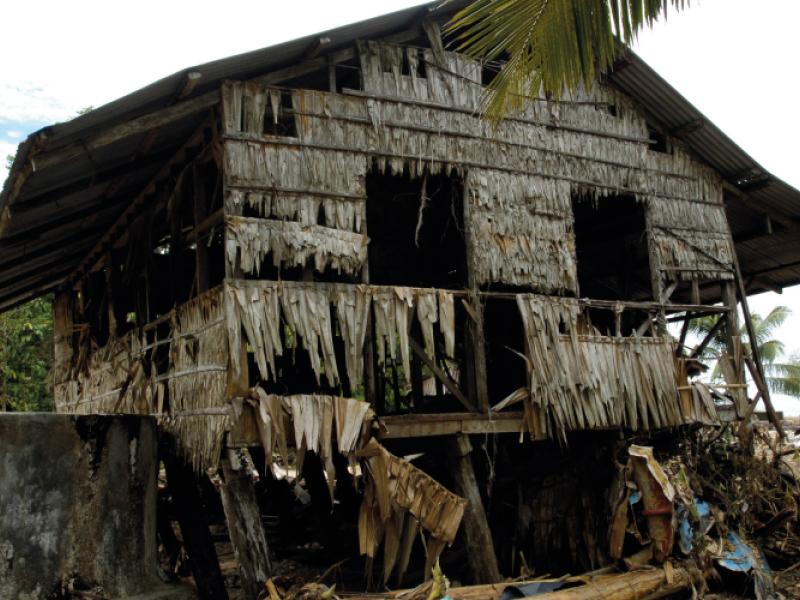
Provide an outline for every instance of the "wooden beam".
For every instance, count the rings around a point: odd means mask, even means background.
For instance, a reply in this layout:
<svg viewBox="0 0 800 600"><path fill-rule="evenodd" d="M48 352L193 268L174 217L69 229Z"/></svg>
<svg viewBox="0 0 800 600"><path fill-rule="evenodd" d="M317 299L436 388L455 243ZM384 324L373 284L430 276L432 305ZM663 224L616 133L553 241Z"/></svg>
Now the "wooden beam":
<svg viewBox="0 0 800 600"><path fill-rule="evenodd" d="M789 215L766 206L762 202L754 201L747 191L740 189L729 181L723 180L722 182L723 190L727 192L734 197L749 209L767 216L773 220L787 227L796 227L799 223Z"/></svg>
<svg viewBox="0 0 800 600"><path fill-rule="evenodd" d="M453 395L468 411L476 412L476 408L466 397L456 384L427 355L422 347L413 337L409 336L408 341L411 349L431 370L434 374Z"/></svg>
<svg viewBox="0 0 800 600"><path fill-rule="evenodd" d="M447 413L396 415L380 417L381 427L377 434L378 439L398 439L463 434L481 434L508 433L519 434L524 428L523 414L519 412L499 412L488 416L476 413Z"/></svg>
<svg viewBox="0 0 800 600"><path fill-rule="evenodd" d="M0 298L0 313L10 310L46 293L54 290L60 287L64 282L67 277L61 277L39 284L40 283L23 290L17 290Z"/></svg>
<svg viewBox="0 0 800 600"><path fill-rule="evenodd" d="M82 142L69 145L58 149L42 152L33 156L31 160L34 171L40 171L51 167L59 163L74 159L134 135L145 133L151 130L160 128L173 122L207 109L219 103L220 99L219 90L214 90L191 99L183 101L158 111L146 114L140 117L103 130L93 135L87 136Z"/></svg>
<svg viewBox="0 0 800 600"><path fill-rule="evenodd" d="M461 525L468 563L475 583L495 583L502 579L496 557L491 533L471 459L472 448L468 436L462 434L447 438L445 442L447 455L455 486L455 492L468 501Z"/></svg>
<svg viewBox="0 0 800 600"><path fill-rule="evenodd" d="M257 598L264 589L265 582L271 576L271 567L268 554L268 549L261 516L252 480L245 465L232 463L230 458L222 459L223 483L220 487L220 493L228 527L229 534L239 568L242 586L247 598ZM237 463L239 458L233 458Z"/></svg>
<svg viewBox="0 0 800 600"><path fill-rule="evenodd" d="M203 142L203 132L209 125L207 120L189 137L168 162L164 164L118 218L101 239L95 245L73 274L73 279L77 279L89 272L97 259L98 255L102 254L118 235L118 230L128 224L144 206L149 198L156 192L160 181L170 176L174 166L187 160L187 150L198 145Z"/></svg>
<svg viewBox="0 0 800 600"><path fill-rule="evenodd" d="M751 315L747 299L746 291L742 277L737 255L734 252L735 281L745 321L746 330L750 341L749 347L752 358L757 368L760 377L763 382L767 380L761 359ZM780 441L784 441L786 437L780 420L777 415L771 400L769 388L765 385L762 391L762 399L764 403L768 417L777 431Z"/></svg>
<svg viewBox="0 0 800 600"><path fill-rule="evenodd" d="M717 334L727 318L727 314L722 314L703 339L693 350L689 358L697 358L704 350L714 337Z"/></svg>
<svg viewBox="0 0 800 600"><path fill-rule="evenodd" d="M317 38L310 44L303 57L303 60L309 60L317 57L321 53L323 49L331 43L331 38L327 36L321 36Z"/></svg>

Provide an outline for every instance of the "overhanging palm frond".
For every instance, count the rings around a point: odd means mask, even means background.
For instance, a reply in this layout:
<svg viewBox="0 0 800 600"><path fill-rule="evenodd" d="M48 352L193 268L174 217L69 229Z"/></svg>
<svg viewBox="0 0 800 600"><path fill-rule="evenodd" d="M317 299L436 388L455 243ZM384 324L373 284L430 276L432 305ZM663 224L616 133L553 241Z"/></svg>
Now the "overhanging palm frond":
<svg viewBox="0 0 800 600"><path fill-rule="evenodd" d="M792 310L785 306L776 306L768 313L766 317L762 318L758 315L752 315L752 319L758 344L760 345L771 339L773 333L783 325L787 318L791 317Z"/></svg>
<svg viewBox="0 0 800 600"><path fill-rule="evenodd" d="M538 96L542 91L559 96L565 89L574 89L583 84L590 88L598 72L607 70L624 50L624 46L633 41L640 30L666 14L669 5L679 10L688 5L689 0L476 0L453 16L446 29L455 36L457 49L473 58L491 61L506 57L507 61L488 87L484 106L487 116L496 120L524 106L528 97Z"/></svg>
<svg viewBox="0 0 800 600"><path fill-rule="evenodd" d="M795 355L789 358L788 362L782 363L774 363L765 365L767 380L770 390L776 393L790 396L796 398L800 398L800 356Z"/></svg>

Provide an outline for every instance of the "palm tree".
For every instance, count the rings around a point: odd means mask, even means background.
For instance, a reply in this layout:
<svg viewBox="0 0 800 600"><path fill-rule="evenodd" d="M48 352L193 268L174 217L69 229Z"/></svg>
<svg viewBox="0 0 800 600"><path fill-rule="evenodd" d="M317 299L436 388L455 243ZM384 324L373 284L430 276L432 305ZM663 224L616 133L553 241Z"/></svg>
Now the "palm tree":
<svg viewBox="0 0 800 600"><path fill-rule="evenodd" d="M669 7L680 11L688 5L689 0L475 0L454 15L446 29L454 36L458 51L489 64L493 61L506 60L499 67L499 73L488 86L485 107L487 116L496 119L524 107L527 98L539 96L542 92L559 96L564 89L574 89L582 84L589 88L599 73L604 72L619 58L645 25L651 26L659 17L666 16Z"/></svg>
<svg viewBox="0 0 800 600"><path fill-rule="evenodd" d="M776 306L765 318L755 313L751 316L758 351L763 364L767 385L771 392L786 395L800 399L800 354L786 356L785 344L772 336L793 312L786 306ZM725 333L720 328L713 336L705 350L701 354L699 358L716 361L710 378L717 380L722 377L718 358L727 352ZM695 319L690 324L690 331L704 338L713 330L719 317L713 315ZM747 335L746 328L743 324L739 332L745 351L748 355L750 342Z"/></svg>

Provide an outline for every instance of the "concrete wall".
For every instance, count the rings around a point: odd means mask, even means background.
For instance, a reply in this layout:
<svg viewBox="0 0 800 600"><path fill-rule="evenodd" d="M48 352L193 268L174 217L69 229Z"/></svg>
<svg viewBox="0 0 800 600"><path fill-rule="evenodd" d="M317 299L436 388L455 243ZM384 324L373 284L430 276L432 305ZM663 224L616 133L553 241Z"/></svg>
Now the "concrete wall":
<svg viewBox="0 0 800 600"><path fill-rule="evenodd" d="M27 414L0 414L0 599L61 598L63 587L71 581L75 589L102 588L104 598L140 594L156 585L156 481L158 465L156 424L152 418L137 416L82 416L31 413Z"/></svg>

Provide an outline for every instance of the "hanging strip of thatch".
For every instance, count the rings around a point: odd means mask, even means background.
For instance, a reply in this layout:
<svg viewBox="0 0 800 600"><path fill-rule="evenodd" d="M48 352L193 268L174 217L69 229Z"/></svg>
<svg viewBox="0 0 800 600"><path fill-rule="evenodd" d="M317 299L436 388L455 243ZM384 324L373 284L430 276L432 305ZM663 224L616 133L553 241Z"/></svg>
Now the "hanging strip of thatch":
<svg viewBox="0 0 800 600"><path fill-rule="evenodd" d="M276 451L286 464L289 459L288 450L289 440L293 438L297 457L296 472L301 473L304 454L308 450L315 452L324 466L332 495L336 477L332 457L334 448L353 461L355 454L369 434L369 429L374 413L367 402L349 398L317 394L299 394L284 396L265 393L260 387L253 388L251 401L256 409L258 429L267 464L272 465Z"/></svg>
<svg viewBox="0 0 800 600"><path fill-rule="evenodd" d="M364 461L366 468L366 487L359 518L359 542L361 554L374 558L382 542L384 546L384 582L395 569L401 578L406 569L412 546L420 529L428 535L426 543L427 562L433 565L446 544L452 543L458 530L467 502L443 486L407 461L393 455L376 441L372 439L358 454Z"/></svg>
<svg viewBox="0 0 800 600"><path fill-rule="evenodd" d="M525 294L519 294L517 302L525 329L526 351L528 361L529 394L525 401L526 421L531 433L565 441L567 430L625 427L635 430L646 430L680 425L683 421L678 395L673 339L632 337L620 338L579 334L580 307L577 300Z"/></svg>
<svg viewBox="0 0 800 600"><path fill-rule="evenodd" d="M414 310L421 324L426 349L433 358L434 323L438 326L444 340L446 353L452 357L455 350L455 325L453 295L447 291L417 288L337 284L306 284L299 282L254 282L238 281L226 283L228 336L234 372L239 372L238 355L242 328L254 353L256 364L262 379L276 381L275 357L283 354L280 330L282 320L302 340L318 382L324 377L329 386L339 384L342 367L346 370L350 382L361 382L363 374L363 351L369 310L374 308L378 361L383 366L388 356L404 363L404 371L408 377L410 356L408 337ZM333 345L335 315L345 346L345 365L337 364Z"/></svg>
<svg viewBox="0 0 800 600"><path fill-rule="evenodd" d="M274 267L304 267L311 258L317 271L323 273L328 269L355 275L360 273L367 257L367 236L316 225L304 226L294 222L286 222L269 219L238 217L229 216L226 220L226 258L232 269L238 264L245 272L258 274L265 259L269 255Z"/></svg>

